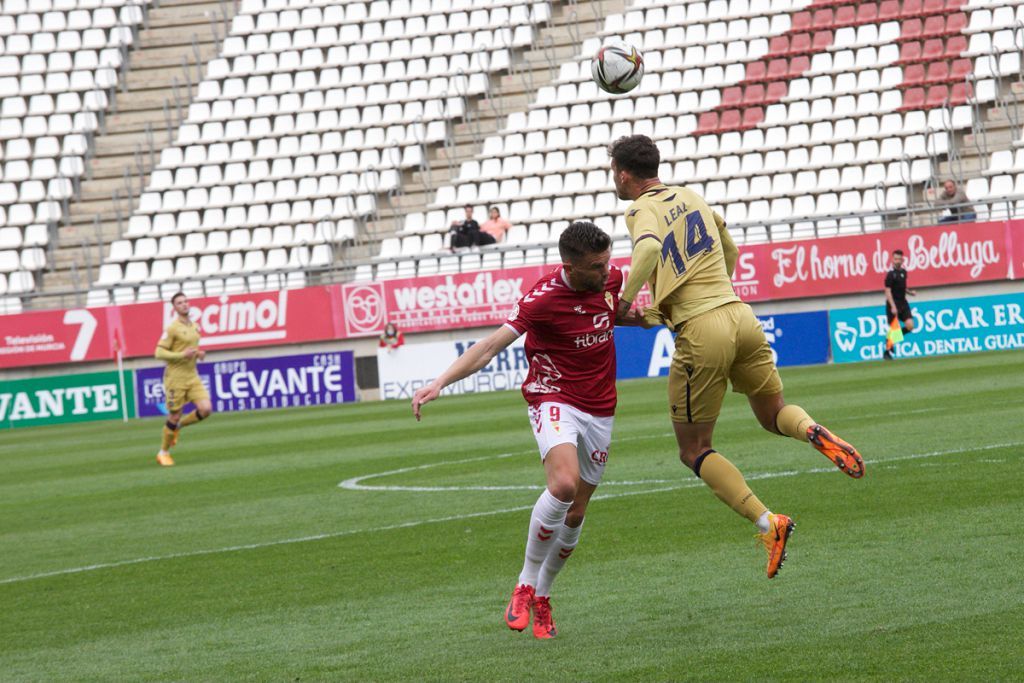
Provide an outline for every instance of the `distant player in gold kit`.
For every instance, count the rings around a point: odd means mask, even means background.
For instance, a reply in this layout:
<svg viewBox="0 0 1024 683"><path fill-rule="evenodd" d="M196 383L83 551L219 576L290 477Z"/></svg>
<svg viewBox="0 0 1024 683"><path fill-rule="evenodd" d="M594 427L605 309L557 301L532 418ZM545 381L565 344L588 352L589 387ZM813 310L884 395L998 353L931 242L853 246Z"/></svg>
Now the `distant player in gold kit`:
<svg viewBox="0 0 1024 683"><path fill-rule="evenodd" d="M171 302L178 317L168 325L154 352L156 358L167 362L164 377L164 386L168 418L163 430L161 449L155 458L161 466L173 466L174 462L170 454L170 448L177 444L180 429L202 420L211 414L212 406L208 392L202 383L196 369L197 362L205 357L205 352L199 348L200 336L198 326L189 318L189 301L184 293L180 292L173 296ZM183 407L191 401L197 408L182 418Z"/></svg>
<svg viewBox="0 0 1024 683"><path fill-rule="evenodd" d="M800 406L785 404L780 378L764 333L751 308L737 297L730 281L739 253L722 220L699 195L684 187L666 186L657 178L660 158L658 147L645 135L622 137L610 146L611 167L618 198L633 201L626 213L626 224L633 242L631 269L620 299L620 315L627 313L644 283L648 283L654 304L643 313L648 325L664 324L678 333L668 383L670 408L681 461L695 472L721 500L755 524L768 554L767 575L774 578L786 556L786 544L795 524L788 516L772 513L751 491L738 469L712 447L712 435L730 379L735 391L745 394L757 419L766 430L810 443L851 477L861 478L865 466L856 449L815 422Z"/></svg>

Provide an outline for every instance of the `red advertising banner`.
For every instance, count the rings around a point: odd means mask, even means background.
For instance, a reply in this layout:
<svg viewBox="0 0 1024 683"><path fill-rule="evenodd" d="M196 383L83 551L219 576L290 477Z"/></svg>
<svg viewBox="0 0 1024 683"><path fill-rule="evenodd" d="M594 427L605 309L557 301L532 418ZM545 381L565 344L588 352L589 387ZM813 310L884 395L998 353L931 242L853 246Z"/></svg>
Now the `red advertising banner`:
<svg viewBox="0 0 1024 683"><path fill-rule="evenodd" d="M164 329L175 313L168 302L150 303L82 309L44 311L0 317L0 367L9 367L103 360L114 357L116 335L126 357L151 356ZM202 346L207 349L238 348L299 343L342 338L339 322L336 287L313 287L302 289L191 299L192 317L197 322L203 335Z"/></svg>
<svg viewBox="0 0 1024 683"><path fill-rule="evenodd" d="M746 301L760 301L856 293L883 289L884 274L889 270L891 251L901 249L904 253L910 287L921 287L1009 279L1012 255L1008 232L1013 224L1022 225L1022 220L1011 223L997 222L940 226L816 240L769 243L741 247L733 284L738 294ZM1024 253L1024 238L1016 243L1017 250Z"/></svg>
<svg viewBox="0 0 1024 683"><path fill-rule="evenodd" d="M551 270L550 265L519 268L194 299L192 315L201 328L204 348L217 349L290 344L377 335L389 320L408 333L501 325L512 306L535 281ZM911 287L920 287L1019 278L1024 277L1024 220L1019 221L948 225L827 239L742 246L734 280L737 293L748 302L844 294L881 290L893 249L903 249ZM84 309L57 310L0 316L0 368L112 359L117 344L128 357L150 356L173 312L168 302ZM628 271L629 257L612 261Z"/></svg>

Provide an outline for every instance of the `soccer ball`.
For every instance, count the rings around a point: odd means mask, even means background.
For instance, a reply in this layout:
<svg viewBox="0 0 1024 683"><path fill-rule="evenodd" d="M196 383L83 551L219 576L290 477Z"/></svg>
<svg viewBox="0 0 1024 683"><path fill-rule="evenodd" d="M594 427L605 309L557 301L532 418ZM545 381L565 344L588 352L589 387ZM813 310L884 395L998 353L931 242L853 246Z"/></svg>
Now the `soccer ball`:
<svg viewBox="0 0 1024 683"><path fill-rule="evenodd" d="M620 40L609 40L597 52L591 63L593 79L601 89L613 94L623 94L633 89L639 84L644 72L643 58L636 48Z"/></svg>

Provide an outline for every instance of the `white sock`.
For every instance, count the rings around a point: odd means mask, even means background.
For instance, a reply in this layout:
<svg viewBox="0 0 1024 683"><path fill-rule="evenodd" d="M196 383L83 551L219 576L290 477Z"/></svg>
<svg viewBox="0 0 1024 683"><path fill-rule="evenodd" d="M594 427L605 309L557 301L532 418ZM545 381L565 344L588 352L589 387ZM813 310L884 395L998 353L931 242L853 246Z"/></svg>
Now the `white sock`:
<svg viewBox="0 0 1024 683"><path fill-rule="evenodd" d="M536 586L536 596L550 596L551 585L578 543L582 527L582 522L579 526L574 528L563 525L559 534L557 543L553 545L540 569Z"/></svg>
<svg viewBox="0 0 1024 683"><path fill-rule="evenodd" d="M758 519L755 523L758 529L762 533L767 533L770 529L770 523L769 519L770 511L765 511Z"/></svg>
<svg viewBox="0 0 1024 683"><path fill-rule="evenodd" d="M538 572L551 547L556 544L558 534L571 503L560 501L545 489L538 499L533 509L530 523L523 568L519 578L519 584L536 586Z"/></svg>

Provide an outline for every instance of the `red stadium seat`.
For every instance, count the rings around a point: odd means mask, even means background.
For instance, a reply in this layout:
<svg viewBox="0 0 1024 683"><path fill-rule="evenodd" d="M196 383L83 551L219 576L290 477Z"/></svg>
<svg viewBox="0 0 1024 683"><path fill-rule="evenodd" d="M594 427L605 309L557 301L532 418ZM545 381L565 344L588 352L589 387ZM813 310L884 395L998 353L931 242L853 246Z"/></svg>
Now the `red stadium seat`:
<svg viewBox="0 0 1024 683"><path fill-rule="evenodd" d="M905 18L920 16L922 14L923 6L922 0L904 0L901 15Z"/></svg>
<svg viewBox="0 0 1024 683"><path fill-rule="evenodd" d="M900 40L915 40L921 37L923 29L923 24L920 18L913 18L902 22L901 27Z"/></svg>
<svg viewBox="0 0 1024 683"><path fill-rule="evenodd" d="M919 63L914 63L906 66L903 71L903 79L901 87L908 88L922 85L925 79L925 68L923 64Z"/></svg>
<svg viewBox="0 0 1024 683"><path fill-rule="evenodd" d="M900 109L907 110L923 109L925 100L925 92L924 88L917 87L919 88L912 88L905 91L903 97L903 105Z"/></svg>
<svg viewBox="0 0 1024 683"><path fill-rule="evenodd" d="M814 35L812 47L812 53L818 53L826 51L828 47L830 47L834 41L834 33L830 30L816 32Z"/></svg>
<svg viewBox="0 0 1024 683"><path fill-rule="evenodd" d="M789 53L790 45L790 38L786 35L779 35L771 38L769 42L769 46L768 55L784 55Z"/></svg>
<svg viewBox="0 0 1024 683"><path fill-rule="evenodd" d="M948 16L946 22L946 32L951 34L956 33L960 33L966 29L969 23L966 13L962 12L958 12Z"/></svg>
<svg viewBox="0 0 1024 683"><path fill-rule="evenodd" d="M787 97L789 84L784 81L773 81L768 83L765 99L766 103L772 103L777 102Z"/></svg>
<svg viewBox="0 0 1024 683"><path fill-rule="evenodd" d="M946 0L924 0L922 10L924 14L943 14L947 11L946 4Z"/></svg>
<svg viewBox="0 0 1024 683"><path fill-rule="evenodd" d="M880 21L879 14L879 6L874 3L864 3L856 7L856 16L855 23L858 25L878 23Z"/></svg>
<svg viewBox="0 0 1024 683"><path fill-rule="evenodd" d="M788 60L780 58L781 59L772 59L768 65L767 78L770 80L787 79L789 64Z"/></svg>
<svg viewBox="0 0 1024 683"><path fill-rule="evenodd" d="M795 32L806 31L812 26L812 14L808 11L801 11L793 14L792 17L790 31Z"/></svg>
<svg viewBox="0 0 1024 683"><path fill-rule="evenodd" d="M925 108L935 108L945 106L950 97L949 88L945 85L937 85L929 88L925 104Z"/></svg>
<svg viewBox="0 0 1024 683"><path fill-rule="evenodd" d="M973 73L973 65L971 59L958 59L953 61L950 70L950 79L956 81L964 81L966 76Z"/></svg>
<svg viewBox="0 0 1024 683"><path fill-rule="evenodd" d="M747 63L745 71L745 81L750 82L759 82L764 81L767 77L768 69L766 63L763 61L752 61Z"/></svg>
<svg viewBox="0 0 1024 683"><path fill-rule="evenodd" d="M921 35L926 38L942 36L946 33L946 21L945 17L938 15L934 15L926 18L924 23L924 27Z"/></svg>
<svg viewBox="0 0 1024 683"><path fill-rule="evenodd" d="M946 0L945 6L946 12L954 12L959 10L963 8L966 3L966 0Z"/></svg>
<svg viewBox="0 0 1024 683"><path fill-rule="evenodd" d="M879 4L878 15L878 22L885 22L895 20L899 18L901 14L900 0L884 0Z"/></svg>
<svg viewBox="0 0 1024 683"><path fill-rule="evenodd" d="M943 60L938 62L933 62L928 65L927 74L925 80L928 84L943 83L949 80L949 64ZM923 67L923 65L910 65L917 67ZM907 71L910 67L905 70L905 81Z"/></svg>
<svg viewBox="0 0 1024 683"><path fill-rule="evenodd" d="M757 84L748 85L744 91L742 103L745 106L750 106L762 104L765 102L765 86L760 83L755 83Z"/></svg>
<svg viewBox="0 0 1024 683"><path fill-rule="evenodd" d="M752 107L744 110L743 112L742 127L745 129L755 128L764 118L764 111L762 107Z"/></svg>
<svg viewBox="0 0 1024 683"><path fill-rule="evenodd" d="M827 29L832 27L834 23L834 13L832 9L828 8L818 10L814 13L813 18L812 28L816 30Z"/></svg>
<svg viewBox="0 0 1024 683"><path fill-rule="evenodd" d="M742 116L739 109L726 109L721 114L719 125L719 130L726 131L736 130L740 128L742 120Z"/></svg>
<svg viewBox="0 0 1024 683"><path fill-rule="evenodd" d="M811 52L811 34L807 33L799 33L791 36L788 54L801 54Z"/></svg>
<svg viewBox="0 0 1024 683"><path fill-rule="evenodd" d="M743 89L738 86L723 88L722 92L720 106L722 109L738 106L742 100L743 94Z"/></svg>
<svg viewBox="0 0 1024 683"><path fill-rule="evenodd" d="M857 21L856 17L857 13L857 9L851 5L843 5L836 9L834 21L832 27L842 27L855 25Z"/></svg>
<svg viewBox="0 0 1024 683"><path fill-rule="evenodd" d="M810 67L810 57L806 55L800 55L792 58L789 61L787 73L787 78L795 78L804 74Z"/></svg>
<svg viewBox="0 0 1024 683"><path fill-rule="evenodd" d="M933 38L925 41L922 49L921 56L923 60L928 61L936 60L942 58L945 49L944 40L940 38Z"/></svg>
<svg viewBox="0 0 1024 683"><path fill-rule="evenodd" d="M953 83L950 99L950 104L954 106L966 103L971 96L973 96L973 91L969 83Z"/></svg>
<svg viewBox="0 0 1024 683"><path fill-rule="evenodd" d="M718 111L708 111L700 114L696 131L697 135L717 132L719 128L719 121L720 119Z"/></svg>
<svg viewBox="0 0 1024 683"><path fill-rule="evenodd" d="M962 35L956 35L947 39L944 52L942 57L947 59L956 58L962 55L968 48L968 40L966 36Z"/></svg>

